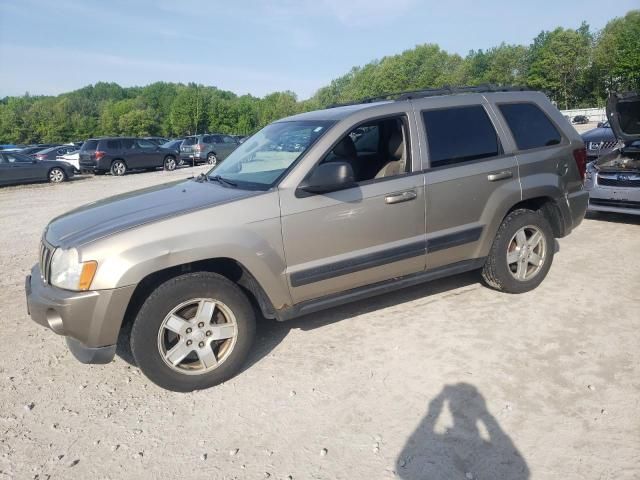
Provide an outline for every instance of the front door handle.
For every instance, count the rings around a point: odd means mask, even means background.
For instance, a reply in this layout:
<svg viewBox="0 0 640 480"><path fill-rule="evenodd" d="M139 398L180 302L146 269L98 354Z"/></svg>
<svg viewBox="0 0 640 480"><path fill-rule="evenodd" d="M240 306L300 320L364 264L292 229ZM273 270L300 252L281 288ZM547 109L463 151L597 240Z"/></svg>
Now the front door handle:
<svg viewBox="0 0 640 480"><path fill-rule="evenodd" d="M503 171L497 173L489 174L487 178L488 178L489 181L495 181L512 178L514 174L510 171Z"/></svg>
<svg viewBox="0 0 640 480"><path fill-rule="evenodd" d="M417 198L417 194L415 190L409 190L407 191L391 194L385 197L385 204L392 204L404 202L413 200Z"/></svg>

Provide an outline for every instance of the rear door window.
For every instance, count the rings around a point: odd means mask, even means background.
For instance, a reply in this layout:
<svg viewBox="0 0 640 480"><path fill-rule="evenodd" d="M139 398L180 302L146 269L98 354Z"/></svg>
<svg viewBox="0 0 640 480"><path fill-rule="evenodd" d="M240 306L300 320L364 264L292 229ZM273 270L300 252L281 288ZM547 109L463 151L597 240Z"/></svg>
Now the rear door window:
<svg viewBox="0 0 640 480"><path fill-rule="evenodd" d="M530 103L515 103L513 104L499 104L498 106L510 129L519 150L525 150L542 147L556 145L561 143L562 138L559 132L555 126L547 116L537 105Z"/></svg>
<svg viewBox="0 0 640 480"><path fill-rule="evenodd" d="M129 149L133 148L134 142L134 140L132 139L122 139L121 142L122 148L125 149Z"/></svg>
<svg viewBox="0 0 640 480"><path fill-rule="evenodd" d="M82 146L82 151L95 151L97 147L98 143L98 140L89 140L85 142L84 142Z"/></svg>
<svg viewBox="0 0 640 480"><path fill-rule="evenodd" d="M426 130L430 164L431 168L438 167L498 156L503 152L496 132L484 108L480 105L467 106L423 111L422 113Z"/></svg>
<svg viewBox="0 0 640 480"><path fill-rule="evenodd" d="M119 150L120 148L120 142L117 140L108 140L106 143L107 149L110 150Z"/></svg>

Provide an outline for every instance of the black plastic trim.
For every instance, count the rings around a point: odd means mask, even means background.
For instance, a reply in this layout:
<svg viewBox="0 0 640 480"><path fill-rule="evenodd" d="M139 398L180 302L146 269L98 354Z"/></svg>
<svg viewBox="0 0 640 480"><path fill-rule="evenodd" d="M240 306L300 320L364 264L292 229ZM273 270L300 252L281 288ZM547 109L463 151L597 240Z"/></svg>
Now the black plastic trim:
<svg viewBox="0 0 640 480"><path fill-rule="evenodd" d="M100 347L88 347L76 339L71 337L65 337L68 348L77 360L85 364L106 364L111 362L115 355L116 349L116 345L112 345Z"/></svg>
<svg viewBox="0 0 640 480"><path fill-rule="evenodd" d="M296 287L363 270L380 266L425 254L425 241L417 241L409 244L351 258L313 268L308 269L293 273L290 276L291 286Z"/></svg>
<svg viewBox="0 0 640 480"><path fill-rule="evenodd" d="M485 262L485 258L478 258L462 261L457 263L388 280L315 299L309 300L277 312L278 320L283 321L289 320L297 317L366 298L380 294L449 276L454 275L481 268Z"/></svg>
<svg viewBox="0 0 640 480"><path fill-rule="evenodd" d="M458 246L476 241L479 239L483 229L483 227L474 227L459 232L438 236L433 238L427 239L427 253L429 253Z"/></svg>

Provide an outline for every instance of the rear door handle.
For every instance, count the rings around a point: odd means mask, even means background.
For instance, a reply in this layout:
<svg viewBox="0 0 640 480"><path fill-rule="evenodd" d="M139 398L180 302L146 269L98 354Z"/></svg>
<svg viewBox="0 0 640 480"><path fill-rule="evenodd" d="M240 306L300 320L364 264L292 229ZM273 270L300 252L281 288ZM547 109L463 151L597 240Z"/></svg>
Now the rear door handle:
<svg viewBox="0 0 640 480"><path fill-rule="evenodd" d="M512 178L514 174L510 171L503 171L497 173L489 174L487 178L488 178L489 181L495 181Z"/></svg>
<svg viewBox="0 0 640 480"><path fill-rule="evenodd" d="M415 190L409 190L407 191L391 194L385 197L385 204L392 204L404 202L413 200L417 198L417 194Z"/></svg>

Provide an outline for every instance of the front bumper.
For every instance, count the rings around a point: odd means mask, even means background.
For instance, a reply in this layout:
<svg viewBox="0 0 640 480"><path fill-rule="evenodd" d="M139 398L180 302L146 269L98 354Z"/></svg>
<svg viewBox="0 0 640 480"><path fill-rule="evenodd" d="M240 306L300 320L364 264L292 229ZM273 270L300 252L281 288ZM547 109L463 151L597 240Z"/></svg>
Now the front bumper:
<svg viewBox="0 0 640 480"><path fill-rule="evenodd" d="M65 290L46 284L42 278L39 267L35 265L26 280L25 285L28 313L35 322L52 330L56 333L67 337L67 343L71 351L78 360L84 363L108 363L113 359L120 327L135 286L131 286L105 290L78 292Z"/></svg>
<svg viewBox="0 0 640 480"><path fill-rule="evenodd" d="M590 211L596 211L640 215L640 187L609 187L591 183L587 188L590 194L588 209Z"/></svg>

